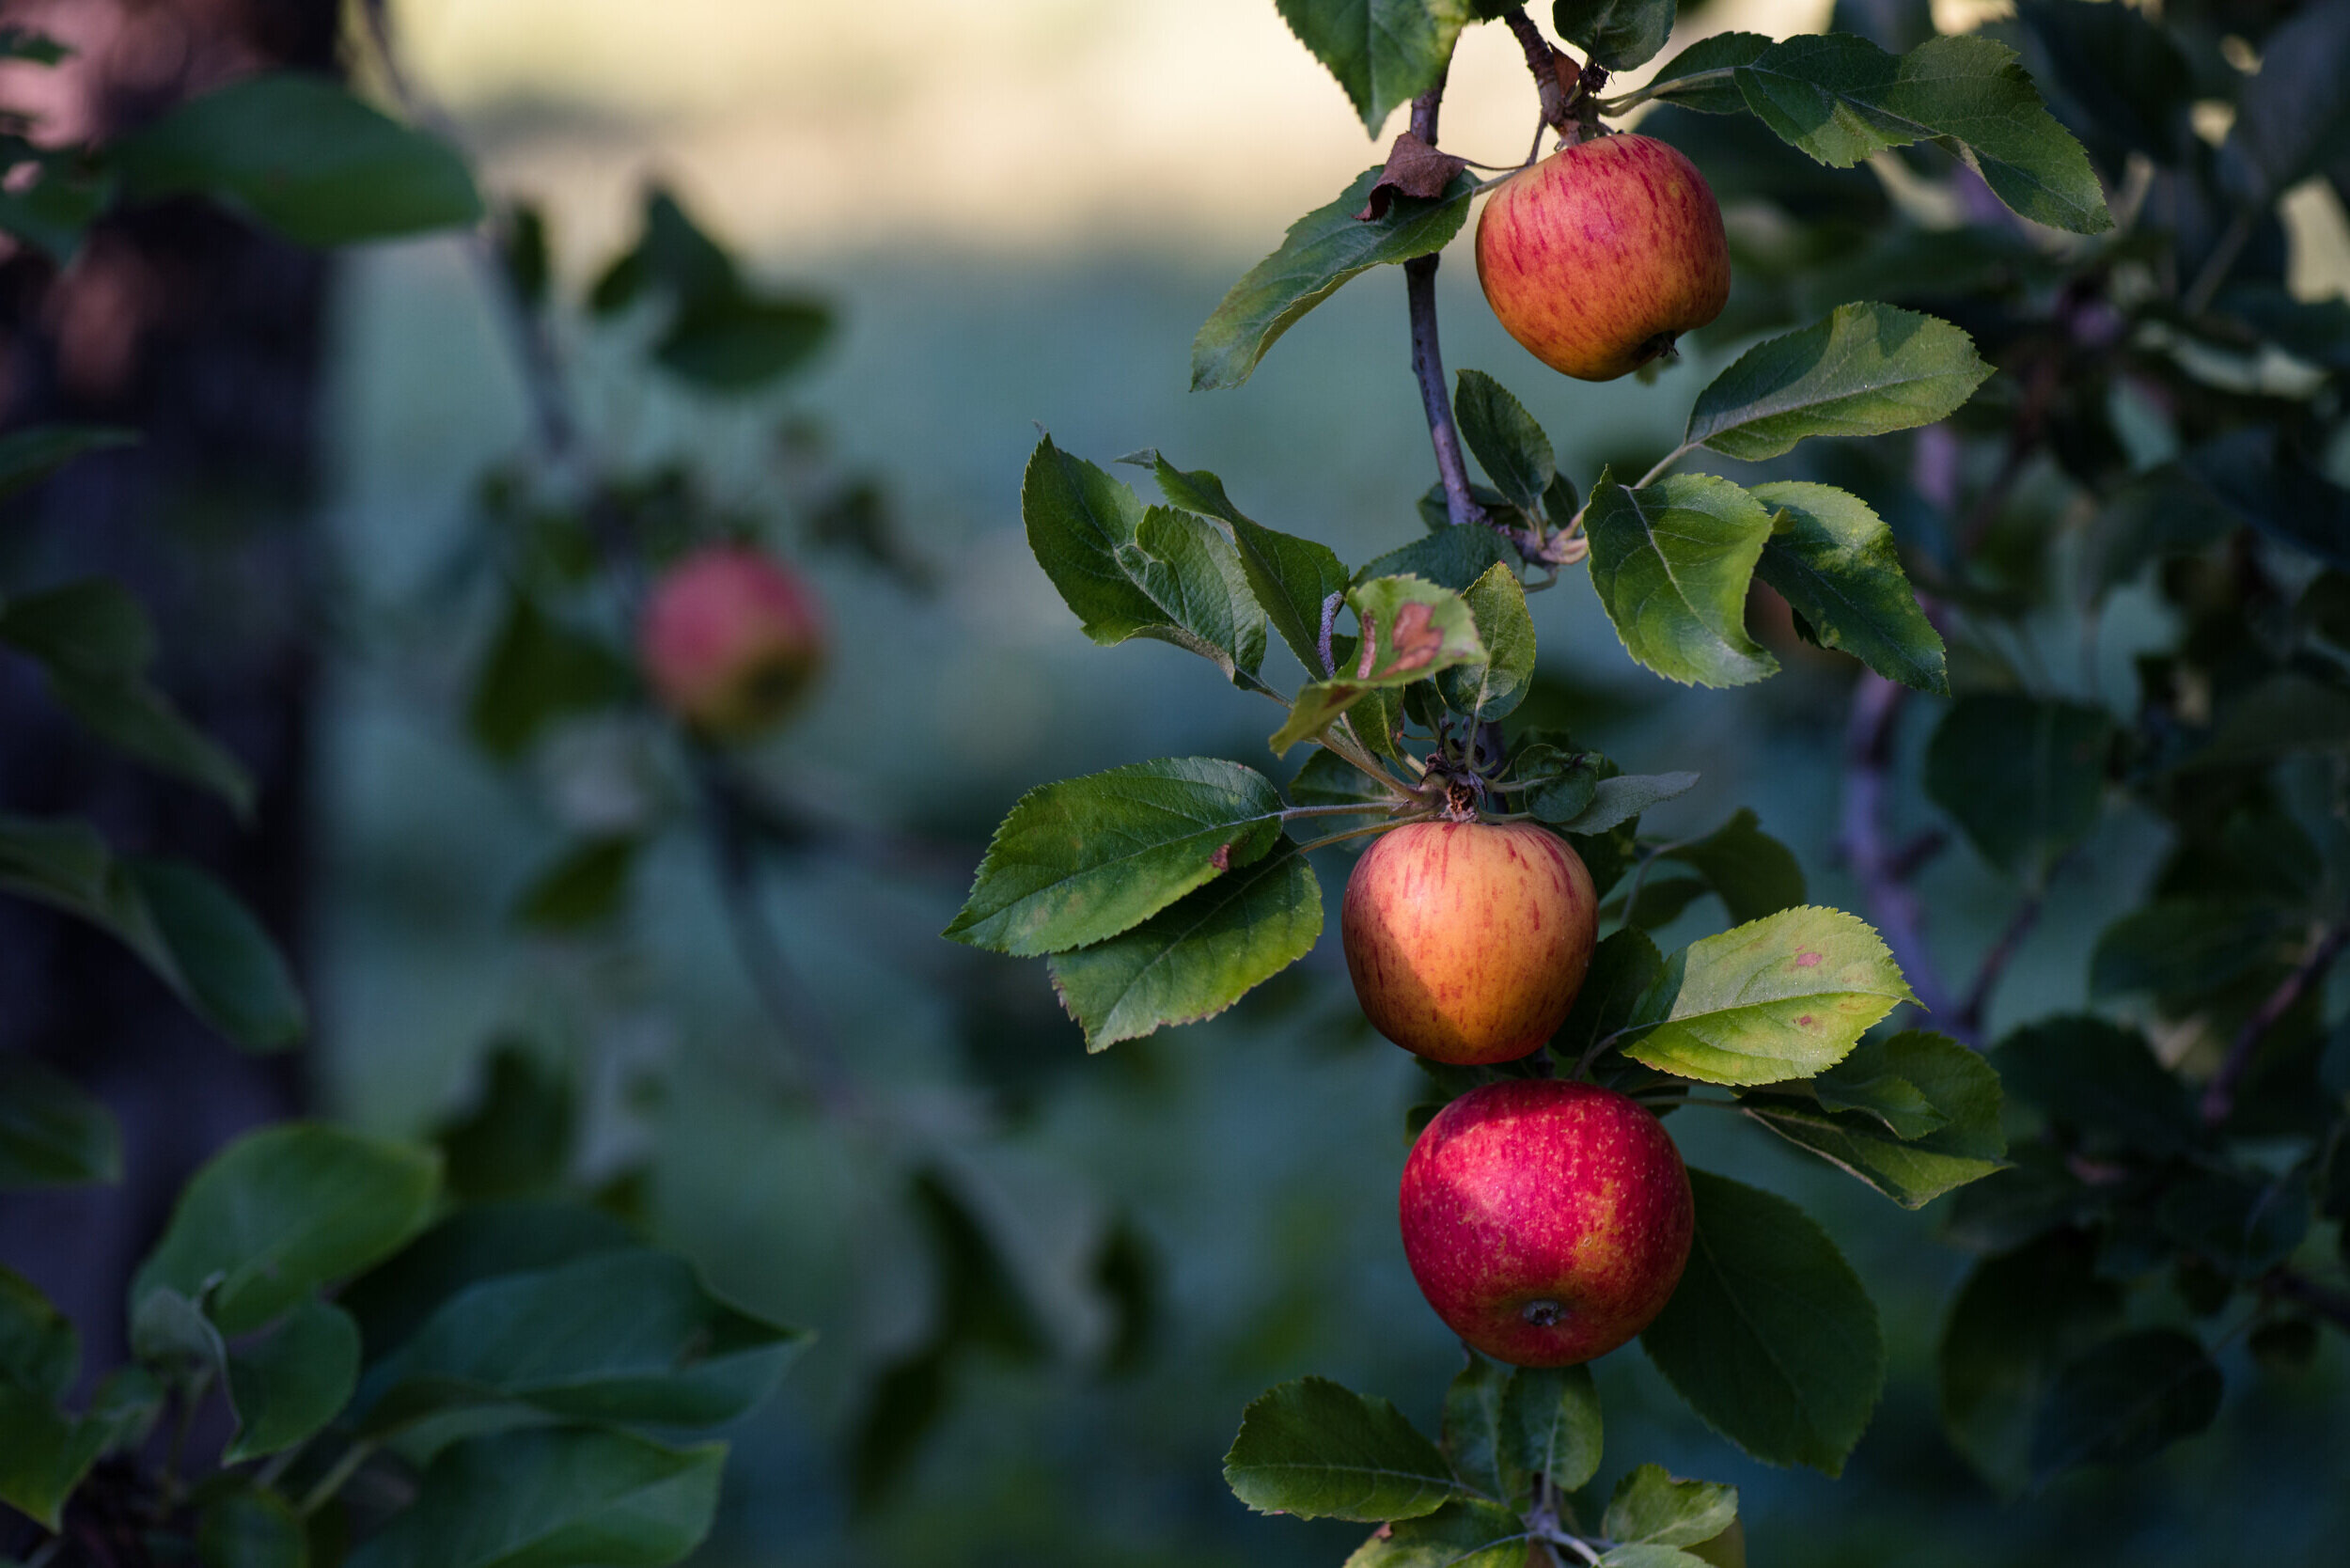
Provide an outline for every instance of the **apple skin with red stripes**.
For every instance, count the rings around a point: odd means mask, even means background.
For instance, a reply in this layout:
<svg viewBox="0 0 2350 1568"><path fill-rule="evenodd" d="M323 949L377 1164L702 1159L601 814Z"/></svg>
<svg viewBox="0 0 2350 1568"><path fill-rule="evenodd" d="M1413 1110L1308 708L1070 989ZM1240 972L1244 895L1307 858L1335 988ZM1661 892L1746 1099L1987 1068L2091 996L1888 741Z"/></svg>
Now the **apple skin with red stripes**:
<svg viewBox="0 0 2350 1568"><path fill-rule="evenodd" d="M1381 835L1355 864L1341 905L1341 940L1358 1000L1373 1027L1393 1043L1431 1059L1460 1066L1513 1060L1541 1048L1561 1025L1580 990L1596 942L1597 901L1589 872L1570 843L1537 824L1443 821L1407 824Z"/></svg>
<svg viewBox="0 0 2350 1568"><path fill-rule="evenodd" d="M1489 196L1478 224L1476 265L1488 304L1510 335L1546 365L1578 380L1617 379L1671 349L1678 337L1715 321L1729 299L1731 269L1720 208L1706 181L1686 157L1664 142L1630 133L1580 140L1511 179Z"/></svg>
<svg viewBox="0 0 2350 1568"><path fill-rule="evenodd" d="M1672 1140L1655 1116L1622 1093L1591 1084L1556 1079L1517 1079L1486 1084L1451 1102L1425 1127L1407 1160L1400 1187L1400 1225L1410 1272L1436 1314L1472 1348L1497 1360L1531 1368L1589 1361L1632 1340L1662 1311L1681 1278L1694 1237L1694 1204L1686 1169Z"/></svg>

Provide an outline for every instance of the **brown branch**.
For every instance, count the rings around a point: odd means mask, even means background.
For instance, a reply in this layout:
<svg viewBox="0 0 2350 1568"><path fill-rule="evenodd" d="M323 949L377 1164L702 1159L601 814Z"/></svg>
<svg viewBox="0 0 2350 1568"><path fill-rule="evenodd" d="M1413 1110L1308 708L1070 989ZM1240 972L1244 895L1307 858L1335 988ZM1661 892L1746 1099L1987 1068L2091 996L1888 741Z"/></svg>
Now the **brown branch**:
<svg viewBox="0 0 2350 1568"><path fill-rule="evenodd" d="M1573 59L1543 38L1536 24L1522 8L1506 12L1502 19L1521 44L1528 71L1536 82L1543 122L1563 134L1569 130L1572 95L1560 74L1559 62Z"/></svg>
<svg viewBox="0 0 2350 1568"><path fill-rule="evenodd" d="M1908 688L1865 670L1856 682L1846 737L1840 848L1850 870L1862 887L1864 904L1921 1008L1959 1032L1964 1024L1953 1013L1948 992L1934 963L1925 934L1922 906L1913 887L1899 873L1904 858L1888 841L1884 815L1892 760L1893 737Z"/></svg>
<svg viewBox="0 0 2350 1568"><path fill-rule="evenodd" d="M1486 525L1490 520L1473 497L1448 395L1438 337L1434 279L1440 256L1434 253L1404 262L1414 374L1418 384L1450 522L1453 525ZM1434 85L1413 101L1411 122L1412 133L1432 149L1436 145L1438 114L1445 82L1442 74Z"/></svg>
<svg viewBox="0 0 2350 1568"><path fill-rule="evenodd" d="M2044 905L2045 888L2030 891L2019 903L2008 924L1982 959L1966 996L1955 1014L1955 1033L1971 1043L1980 1043L1989 999L2024 940L2036 924Z"/></svg>
<svg viewBox="0 0 2350 1568"><path fill-rule="evenodd" d="M2241 1027L2217 1072L2207 1084L2201 1101L2201 1117L2205 1125L2217 1127L2232 1113L2237 1089L2263 1040L2290 1011L2350 941L2350 924L2325 929L2306 955Z"/></svg>

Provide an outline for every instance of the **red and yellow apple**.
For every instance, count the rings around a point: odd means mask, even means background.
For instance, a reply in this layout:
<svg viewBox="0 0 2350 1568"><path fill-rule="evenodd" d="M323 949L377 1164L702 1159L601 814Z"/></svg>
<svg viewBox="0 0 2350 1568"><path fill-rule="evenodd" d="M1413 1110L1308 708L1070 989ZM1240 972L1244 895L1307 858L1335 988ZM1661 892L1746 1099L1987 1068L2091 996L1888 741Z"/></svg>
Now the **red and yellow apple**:
<svg viewBox="0 0 2350 1568"><path fill-rule="evenodd" d="M1545 364L1579 380L1611 381L1670 350L1678 336L1714 321L1727 302L1731 274L1720 209L1704 179L1684 155L1664 142L1632 133L1590 138L1559 150L1496 189L1483 209L1476 237L1477 270L1488 302L1507 332Z"/></svg>
<svg viewBox="0 0 2350 1568"><path fill-rule="evenodd" d="M1596 940L1597 902L1590 874L1574 849L1559 836L1533 823L1411 823L1380 836L1353 869L1340 911L1342 944L1357 996L1369 1020L1386 1038L1425 1058L1454 1064L1486 1064L1514 1059L1539 1049L1561 1025L1582 984Z"/></svg>
<svg viewBox="0 0 2350 1568"><path fill-rule="evenodd" d="M639 624L639 651L644 669L661 703L697 730L714 740L745 740L783 720L809 688L822 660L824 624L816 596L797 574L754 547L728 544L705 547L683 557L653 585Z"/></svg>
<svg viewBox="0 0 2350 1568"><path fill-rule="evenodd" d="M1424 1129L1407 1159L1400 1188L1400 1219L1406 1259L1418 1285L1439 1317L1471 1347L1495 1359L1522 1366L1559 1366L1590 1360L1635 1338L1664 1308L1681 1278L1694 1234L1694 1205L1685 1168L1670 1137L1653 1114L1620 1093L1591 1084L1549 1078L1488 1083L1451 1102Z"/></svg>

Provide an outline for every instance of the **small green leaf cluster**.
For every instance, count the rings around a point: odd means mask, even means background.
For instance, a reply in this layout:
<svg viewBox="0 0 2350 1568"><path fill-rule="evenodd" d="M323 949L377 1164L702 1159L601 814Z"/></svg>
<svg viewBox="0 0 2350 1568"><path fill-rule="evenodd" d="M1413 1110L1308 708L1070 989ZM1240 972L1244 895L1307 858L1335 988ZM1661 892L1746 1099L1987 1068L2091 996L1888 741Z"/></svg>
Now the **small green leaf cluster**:
<svg viewBox="0 0 2350 1568"><path fill-rule="evenodd" d="M699 1543L713 1517L724 1444L675 1445L676 1435L728 1423L764 1402L807 1338L715 1298L679 1256L648 1247L609 1212L551 1197L449 1203L442 1152L315 1123L284 1122L237 1139L192 1176L162 1237L135 1273L127 1303L133 1359L108 1372L79 1413L62 1403L80 1373L79 1333L27 1280L0 1269L0 1498L55 1532L75 1507L144 1519L160 1539L192 1541L201 1560L224 1568L298 1567L316 1557L375 1568L508 1562L519 1552L545 1563L675 1562ZM104 1178L113 1152L103 1131L55 1114L55 1090L34 1087L51 1099L42 1144L20 1137L21 1112L0 1127L0 1169L12 1177L39 1148L53 1156L37 1179ZM406 1502L389 1514L345 1507L344 1490L363 1469L398 1479ZM232 1430L215 1452L188 1437L208 1400L224 1402ZM156 1474L101 1461L142 1453L161 1422L179 1433ZM451 1140L453 1174L465 1146Z"/></svg>
<svg viewBox="0 0 2350 1568"><path fill-rule="evenodd" d="M1629 1469L1604 1498L1592 1485L1604 1457L1599 1401L1588 1368L1515 1369L1470 1354L1444 1402L1441 1444L1429 1441L1387 1401L1361 1396L1324 1379L1308 1377L1271 1388L1249 1405L1225 1463L1226 1481L1244 1502L1260 1513L1377 1523L1380 1529L1347 1560L1352 1568L1396 1568L1439 1562L1486 1568L1521 1568L1530 1560L1568 1560L1553 1548L1567 1547L1578 1560L1620 1568L1700 1568L1738 1537L1738 1493L1728 1485L1676 1479L1653 1463Z"/></svg>

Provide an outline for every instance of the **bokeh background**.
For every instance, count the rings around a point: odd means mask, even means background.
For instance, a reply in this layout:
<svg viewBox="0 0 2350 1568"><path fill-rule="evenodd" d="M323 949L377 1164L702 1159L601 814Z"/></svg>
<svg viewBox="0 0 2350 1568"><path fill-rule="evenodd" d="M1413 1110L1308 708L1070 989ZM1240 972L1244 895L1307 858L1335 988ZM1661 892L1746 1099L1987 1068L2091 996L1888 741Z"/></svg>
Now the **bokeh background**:
<svg viewBox="0 0 2350 1568"><path fill-rule="evenodd" d="M1087 1057L1036 963L985 960L938 940L986 832L1025 787L1150 756L1215 753L1262 766L1269 711L1161 644L1091 648L1026 551L1018 478L1038 429L1097 463L1147 446L1218 474L1251 514L1361 560L1419 533L1413 503L1431 477L1394 270L1362 277L1297 326L1242 390L1187 393L1188 341L1230 281L1380 150L1266 0L401 0L391 11L414 83L449 116L490 193L540 203L572 298L633 238L647 183L663 182L764 280L823 295L843 322L820 368L770 403L720 405L646 378L629 332L572 320L560 346L601 462L683 461L746 517L779 516L776 431L820 419L833 461L881 475L901 537L937 570L928 594L832 557L810 557L836 625L822 698L751 764L774 789L905 854L818 848L791 860L770 901L812 1014L979 1198L1044 1333L1041 1358L966 1357L906 1469L860 1505L851 1470L880 1373L931 1330L930 1253L867 1136L813 1118L772 1085L776 1039L734 959L697 842L665 839L622 930L587 942L518 937L506 912L568 831L633 819L666 786L625 728L576 726L524 770L490 767L462 733L463 695L492 615L443 587L477 527L479 479L528 440L522 376L482 275L453 240L374 247L344 257L333 278L325 506L338 597L322 720L321 933L313 951L326 1104L365 1125L415 1134L465 1109L490 1047L508 1040L569 1076L584 1105L583 1181L631 1171L644 1213L729 1295L822 1335L774 1406L741 1427L712 1563L1337 1563L1357 1528L1250 1518L1221 1486L1218 1464L1246 1401L1272 1382L1313 1372L1393 1399L1427 1426L1459 1354L1404 1274L1390 1208L1418 1071L1353 1018L1332 933L1302 970L1218 1020ZM1841 1482L1755 1466L1701 1429L1634 1350L1601 1364L1613 1476L1639 1458L1740 1485L1756 1563L2320 1561L2350 1525L2323 1418L2344 1397L2343 1353L2329 1337L2315 1375L2273 1383L2238 1357L2220 1425L2148 1468L2002 1505L1941 1441L1934 1414L1931 1348L1964 1255L1935 1240L1935 1214L1906 1215L1750 1127L1684 1114L1673 1127L1691 1161L1798 1196L1838 1236L1882 1307L1893 1366L1882 1409ZM1681 691L1635 669L1577 571L1534 601L1546 708L1635 771L1699 770L1704 783L1644 825L1701 833L1745 804L1798 853L1817 902L1859 906L1832 850L1847 665L1780 640L1785 675L1739 694ZM1654 384L1568 384L1506 340L1481 306L1464 245L1438 274L1448 366L1494 372L1537 414L1577 480L1670 446L1695 391L1741 344L1702 343ZM2134 902L2161 843L2152 823L2109 814L1999 994L1990 1028L2081 1004L2087 950L2110 914ZM1535 118L1516 48L1497 27L1466 38L1445 102L1445 144L1496 165L1523 157ZM1156 1289L1141 1357L1116 1376L1100 1366L1110 1325L1086 1259L1111 1213L1145 1238ZM1922 880L1945 970L1965 974L2006 917L2013 892L1962 848ZM2075 690L2125 707L2131 651L2161 631L2148 599L2123 596ZM2346 268L2341 211L2315 194L2295 207L2295 287L2338 290ZM1817 30L1825 0L1684 5L1685 29ZM1998 8L1936 4L1946 28ZM1700 909L1666 943L1709 929Z"/></svg>

